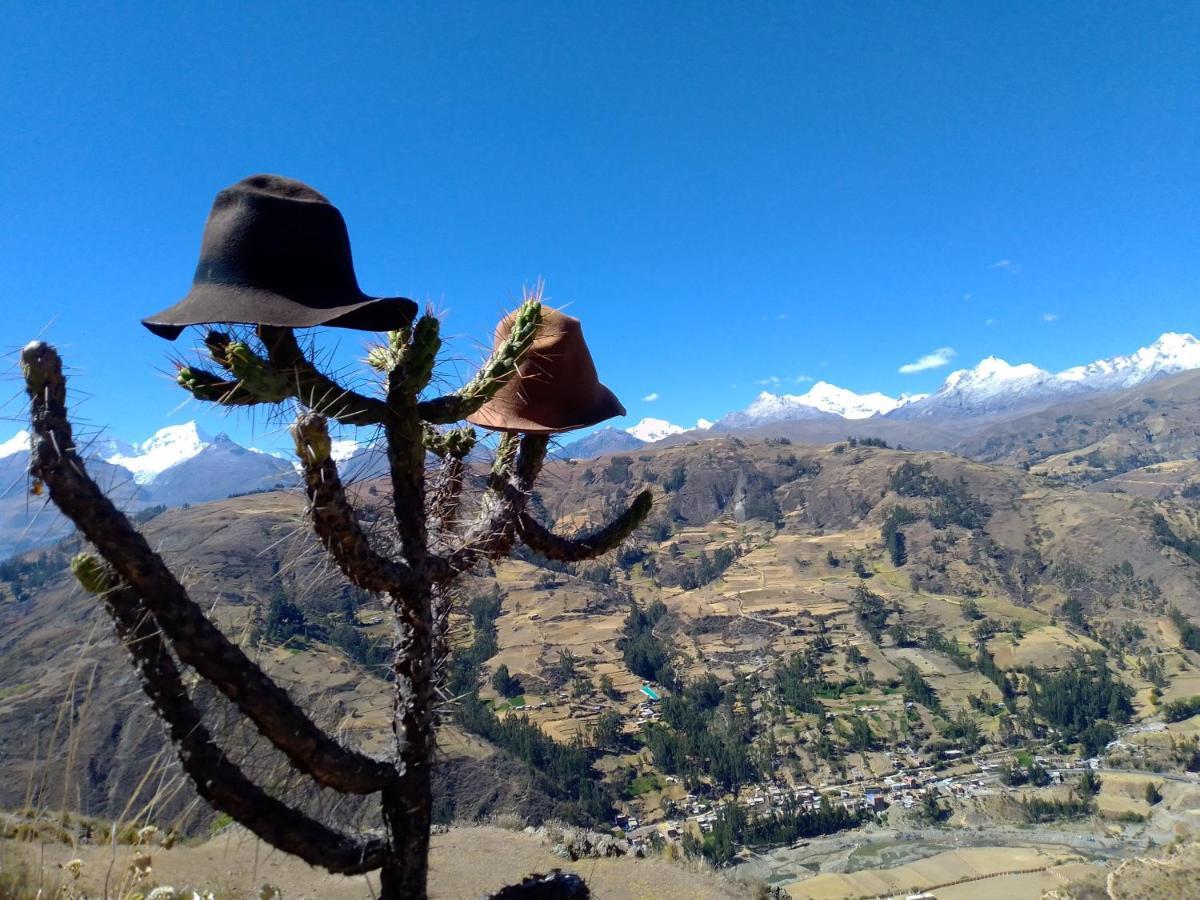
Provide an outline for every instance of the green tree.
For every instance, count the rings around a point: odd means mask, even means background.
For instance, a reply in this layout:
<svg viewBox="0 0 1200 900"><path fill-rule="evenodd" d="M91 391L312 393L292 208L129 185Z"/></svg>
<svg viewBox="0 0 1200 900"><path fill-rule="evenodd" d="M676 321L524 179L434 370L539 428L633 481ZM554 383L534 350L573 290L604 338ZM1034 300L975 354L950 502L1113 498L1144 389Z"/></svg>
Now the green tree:
<svg viewBox="0 0 1200 900"><path fill-rule="evenodd" d="M1079 794L1084 797L1095 797L1100 791L1102 782L1099 776L1089 767L1084 771L1079 780L1077 787Z"/></svg>
<svg viewBox="0 0 1200 900"><path fill-rule="evenodd" d="M1152 782L1148 782L1145 791L1145 799L1150 806L1154 806L1161 802L1163 798L1160 788Z"/></svg>
<svg viewBox="0 0 1200 900"><path fill-rule="evenodd" d="M615 686L611 678L607 673L601 676L599 684L600 691L607 697L615 701L620 701L622 696Z"/></svg>
<svg viewBox="0 0 1200 900"><path fill-rule="evenodd" d="M264 635L267 640L274 643L283 643L293 636L302 635L306 632L307 621L303 611L289 600L282 592L278 592L272 597L264 626Z"/></svg>
<svg viewBox="0 0 1200 900"><path fill-rule="evenodd" d="M496 669L492 678L492 686L500 695L507 698L516 697L522 693L522 687L520 681L511 675L507 665L502 663Z"/></svg>
<svg viewBox="0 0 1200 900"><path fill-rule="evenodd" d="M613 748L619 745L622 737L622 720L619 714L609 709L600 714L593 727L593 741L596 746L602 748Z"/></svg>

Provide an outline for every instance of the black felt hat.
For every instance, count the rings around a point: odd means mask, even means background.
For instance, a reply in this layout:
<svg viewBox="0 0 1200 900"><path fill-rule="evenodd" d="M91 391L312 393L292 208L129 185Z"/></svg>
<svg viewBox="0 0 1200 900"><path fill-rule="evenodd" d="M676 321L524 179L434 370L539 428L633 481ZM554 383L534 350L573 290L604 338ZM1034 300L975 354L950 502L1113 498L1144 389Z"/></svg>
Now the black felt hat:
<svg viewBox="0 0 1200 900"><path fill-rule="evenodd" d="M142 321L155 334L173 341L187 326L210 323L259 324L286 327L334 326L369 331L395 330L411 323L418 305L408 298L373 298L361 292L354 272L347 229L341 213L323 195L299 181L274 175L255 175L218 193L207 221L191 292L176 304Z"/></svg>

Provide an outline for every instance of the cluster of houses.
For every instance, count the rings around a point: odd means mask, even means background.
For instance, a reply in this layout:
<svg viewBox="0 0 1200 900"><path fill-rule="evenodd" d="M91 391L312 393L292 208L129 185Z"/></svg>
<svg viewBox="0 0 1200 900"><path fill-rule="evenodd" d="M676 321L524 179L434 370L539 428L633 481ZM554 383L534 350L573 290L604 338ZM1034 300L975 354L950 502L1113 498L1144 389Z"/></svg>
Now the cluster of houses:
<svg viewBox="0 0 1200 900"><path fill-rule="evenodd" d="M825 799L850 811L864 810L879 814L894 804L913 810L930 795L960 799L996 793L1000 789L999 778L1002 768L1012 763L983 758L970 759L960 751L944 751L948 759L959 760L967 770L949 774L936 772L928 767L896 772L874 780L863 779L841 786L788 785L775 782L760 784L744 789L739 796L726 802L739 804L752 814L769 812L796 801L807 810L818 810ZM650 840L655 833L668 841L678 841L694 825L703 833L710 832L725 804L706 800L689 792L678 803L685 816L644 824L631 815L617 815L614 825L625 832L635 845ZM1064 783L1070 773L1092 761L1050 759L1039 756L1036 761L1045 766L1053 782ZM676 783L678 778L667 776L668 783Z"/></svg>
<svg viewBox="0 0 1200 900"><path fill-rule="evenodd" d="M657 708L652 703L648 702L639 705L636 712L637 719L642 723L659 721L662 715Z"/></svg>

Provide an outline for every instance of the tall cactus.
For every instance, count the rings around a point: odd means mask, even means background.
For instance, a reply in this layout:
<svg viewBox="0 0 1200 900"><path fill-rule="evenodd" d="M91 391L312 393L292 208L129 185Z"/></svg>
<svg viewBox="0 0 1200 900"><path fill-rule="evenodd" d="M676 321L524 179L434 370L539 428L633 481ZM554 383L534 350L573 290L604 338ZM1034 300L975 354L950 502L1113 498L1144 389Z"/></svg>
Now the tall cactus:
<svg viewBox="0 0 1200 900"><path fill-rule="evenodd" d="M25 346L20 358L31 405L32 438L30 474L96 550L76 557L71 568L84 589L99 595L135 665L145 692L171 734L184 769L203 798L269 843L337 874L379 871L383 898L425 898L432 807L431 782L437 709L453 583L477 564L506 556L517 539L552 559L590 559L614 549L642 522L651 507L648 491L612 524L580 539L557 536L525 510L547 455L547 435L503 435L476 515L467 522L461 515L467 456L476 442L472 428L437 429L475 413L508 379L520 377L519 365L538 329L542 307L537 296L525 300L508 337L459 392L423 400L441 344L437 320L427 314L404 330L390 333L367 361L387 379L383 398L352 391L325 374L305 355L290 328L258 327L259 349L212 330L204 343L221 372L192 367L180 369L177 382L199 400L230 406L293 403L298 413L292 429L313 529L330 556L353 585L386 596L396 616L391 667L394 678L394 756L383 760L346 746L318 726L264 671L214 625L157 553L91 479L77 451L67 413L66 380L57 350L40 341ZM274 798L227 757L205 727L174 658L217 687L298 770L326 788L349 794L379 794L382 820L379 836L365 839L343 834ZM329 418L347 425L381 427L386 444L397 552L386 556L368 539L349 501L330 451ZM438 468L427 491L426 460L433 457Z"/></svg>

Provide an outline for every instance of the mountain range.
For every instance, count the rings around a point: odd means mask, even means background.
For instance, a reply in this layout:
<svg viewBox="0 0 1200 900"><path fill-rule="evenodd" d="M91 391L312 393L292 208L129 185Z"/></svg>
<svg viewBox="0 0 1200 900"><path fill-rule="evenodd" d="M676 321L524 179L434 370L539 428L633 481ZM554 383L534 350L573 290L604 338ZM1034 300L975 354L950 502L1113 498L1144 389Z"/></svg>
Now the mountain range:
<svg viewBox="0 0 1200 900"><path fill-rule="evenodd" d="M689 428L648 416L629 428L605 427L557 449L558 458L588 458L692 440L706 432L778 433L809 442L837 441L850 435L879 437L922 449L967 449L963 442L1005 421L1062 404L1077 404L1200 367L1200 341L1189 334L1165 333L1153 343L1132 353L1052 373L1029 363L1012 364L991 355L972 368L954 371L933 394L893 397L877 392L861 394L821 381L801 395L761 393L744 409L726 414L715 423L702 419ZM86 454L102 484L132 512L150 506L177 506L296 485L294 461L262 450L243 447L223 433L210 438L193 422L164 427L139 444L111 438L90 442ZM24 493L28 432L21 431L0 443L0 479L7 490L0 498L0 558L62 536L68 529L53 511ZM348 477L360 479L380 475L386 466L377 448L339 439L333 451Z"/></svg>
<svg viewBox="0 0 1200 900"><path fill-rule="evenodd" d="M193 422L164 427L138 445L112 438L89 441L84 451L91 472L101 486L130 513L154 506L175 507L259 491L291 487L298 482L293 462L260 450L242 447L223 433L210 438ZM0 444L0 479L6 492L0 496L0 559L65 535L70 529L53 507L26 495L29 432L22 430Z"/></svg>
<svg viewBox="0 0 1200 900"><path fill-rule="evenodd" d="M992 355L971 368L953 371L934 393L892 397L879 391L862 394L819 380L803 394L776 394L764 390L744 409L725 414L711 427L715 432L759 429L776 424L802 422L844 424L911 422L937 428L953 422L958 430L966 419L976 423L1029 412L1059 403L1134 387L1161 377L1200 368L1200 341L1190 334L1166 332L1146 348L1053 373L1029 363L1013 364ZM648 419L622 432L609 426L563 447L562 456L580 458L630 450L691 431L662 419ZM916 440L925 446L938 446L941 440Z"/></svg>

